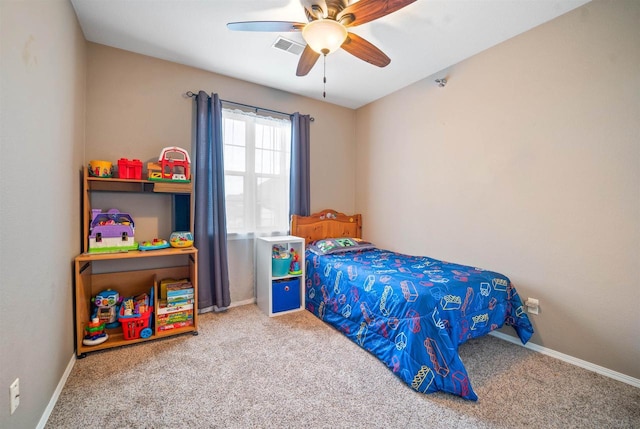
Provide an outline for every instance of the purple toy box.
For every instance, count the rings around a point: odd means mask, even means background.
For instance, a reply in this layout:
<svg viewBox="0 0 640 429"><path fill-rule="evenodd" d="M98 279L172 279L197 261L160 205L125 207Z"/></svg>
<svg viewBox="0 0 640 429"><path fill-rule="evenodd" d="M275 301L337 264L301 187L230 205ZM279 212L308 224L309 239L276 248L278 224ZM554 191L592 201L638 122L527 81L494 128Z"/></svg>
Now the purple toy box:
<svg viewBox="0 0 640 429"><path fill-rule="evenodd" d="M119 252L139 249L138 245L135 241L134 232L134 222L129 214L120 212L116 209L111 209L105 212L95 208L92 212L92 219L90 227L89 242L89 253L104 252Z"/></svg>

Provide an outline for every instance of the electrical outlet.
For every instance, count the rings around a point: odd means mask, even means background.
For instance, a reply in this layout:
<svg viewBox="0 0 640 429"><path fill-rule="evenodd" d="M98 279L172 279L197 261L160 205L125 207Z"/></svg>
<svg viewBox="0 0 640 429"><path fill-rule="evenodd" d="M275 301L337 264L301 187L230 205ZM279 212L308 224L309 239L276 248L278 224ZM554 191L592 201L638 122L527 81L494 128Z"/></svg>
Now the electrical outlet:
<svg viewBox="0 0 640 429"><path fill-rule="evenodd" d="M537 299L531 298L527 298L527 299L524 304L527 308L527 311L532 314L539 314L539 300Z"/></svg>
<svg viewBox="0 0 640 429"><path fill-rule="evenodd" d="M10 392L10 400L11 414L13 414L19 405L20 401L19 386L19 378L18 378L9 386Z"/></svg>

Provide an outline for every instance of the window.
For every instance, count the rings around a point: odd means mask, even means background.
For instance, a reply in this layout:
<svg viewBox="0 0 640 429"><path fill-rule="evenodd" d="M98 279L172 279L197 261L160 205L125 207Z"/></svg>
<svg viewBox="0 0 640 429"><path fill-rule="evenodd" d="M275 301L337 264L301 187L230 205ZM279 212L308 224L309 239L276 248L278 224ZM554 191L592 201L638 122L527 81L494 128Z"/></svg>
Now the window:
<svg viewBox="0 0 640 429"><path fill-rule="evenodd" d="M231 234L241 234L258 233L262 234L287 232L289 228L289 186L291 131L291 122L288 117L280 118L261 116L251 112L223 108L222 118L223 126L227 231Z"/></svg>

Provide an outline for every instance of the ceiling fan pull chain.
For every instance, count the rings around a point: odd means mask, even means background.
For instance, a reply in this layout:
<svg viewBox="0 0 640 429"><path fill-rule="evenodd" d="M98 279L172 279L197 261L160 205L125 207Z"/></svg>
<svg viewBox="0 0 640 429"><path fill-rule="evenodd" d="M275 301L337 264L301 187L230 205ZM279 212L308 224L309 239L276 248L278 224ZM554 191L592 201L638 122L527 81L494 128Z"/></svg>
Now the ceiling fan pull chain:
<svg viewBox="0 0 640 429"><path fill-rule="evenodd" d="M323 98L326 98L326 59L327 53L323 51Z"/></svg>

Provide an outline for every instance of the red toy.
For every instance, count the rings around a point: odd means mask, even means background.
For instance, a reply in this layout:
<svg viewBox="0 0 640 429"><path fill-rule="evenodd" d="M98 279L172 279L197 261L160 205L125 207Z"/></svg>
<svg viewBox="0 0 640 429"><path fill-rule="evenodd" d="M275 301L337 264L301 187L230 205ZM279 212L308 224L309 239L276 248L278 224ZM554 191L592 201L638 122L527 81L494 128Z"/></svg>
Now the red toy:
<svg viewBox="0 0 640 429"><path fill-rule="evenodd" d="M149 338L152 334L152 330L150 326L150 321L153 308L153 298L144 293L135 297L125 299L121 307L118 319L122 325L123 336L125 340L130 340L140 338Z"/></svg>
<svg viewBox="0 0 640 429"><path fill-rule="evenodd" d="M161 150L158 163L147 163L149 181L150 180L175 181L182 182L186 182L190 181L190 159L186 150L178 147L167 147Z"/></svg>
<svg viewBox="0 0 640 429"><path fill-rule="evenodd" d="M118 177L122 179L135 179L140 180L142 177L142 162L137 159L130 160L125 158L118 159Z"/></svg>

